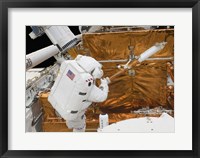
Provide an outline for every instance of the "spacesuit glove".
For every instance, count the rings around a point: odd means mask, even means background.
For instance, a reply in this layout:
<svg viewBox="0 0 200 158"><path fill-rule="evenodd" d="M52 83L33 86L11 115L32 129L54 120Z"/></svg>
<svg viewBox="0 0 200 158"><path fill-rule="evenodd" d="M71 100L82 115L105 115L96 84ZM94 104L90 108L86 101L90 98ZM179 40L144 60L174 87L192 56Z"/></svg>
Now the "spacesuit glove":
<svg viewBox="0 0 200 158"><path fill-rule="evenodd" d="M108 85L110 83L110 79L107 77L102 79L101 80L101 85L106 85L104 84Z"/></svg>
<svg viewBox="0 0 200 158"><path fill-rule="evenodd" d="M108 88L108 81L105 77L104 79L101 79L101 83L99 87L100 89L107 93L109 91Z"/></svg>

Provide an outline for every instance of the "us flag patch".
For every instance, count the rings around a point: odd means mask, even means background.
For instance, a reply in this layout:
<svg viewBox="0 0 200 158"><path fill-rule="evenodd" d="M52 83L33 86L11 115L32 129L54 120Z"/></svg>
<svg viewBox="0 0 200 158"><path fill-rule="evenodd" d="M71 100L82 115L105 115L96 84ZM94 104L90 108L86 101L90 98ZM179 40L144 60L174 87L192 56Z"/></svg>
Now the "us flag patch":
<svg viewBox="0 0 200 158"><path fill-rule="evenodd" d="M71 80L73 80L75 76L75 74L70 70L68 70L67 75Z"/></svg>

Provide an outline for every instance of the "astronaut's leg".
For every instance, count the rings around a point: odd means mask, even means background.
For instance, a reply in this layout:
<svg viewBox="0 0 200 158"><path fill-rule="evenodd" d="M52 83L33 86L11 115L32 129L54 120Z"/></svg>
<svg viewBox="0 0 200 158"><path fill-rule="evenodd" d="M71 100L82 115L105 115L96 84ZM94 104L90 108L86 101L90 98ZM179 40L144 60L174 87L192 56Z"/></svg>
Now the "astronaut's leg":
<svg viewBox="0 0 200 158"><path fill-rule="evenodd" d="M85 132L86 125L85 120L86 118L84 114L83 115L82 114L80 118L79 116L79 120L76 122L74 124L73 132Z"/></svg>
<svg viewBox="0 0 200 158"><path fill-rule="evenodd" d="M69 129L70 127L70 129L73 128L73 132L85 132L86 125L85 121L86 117L85 117L84 113L80 113L80 115L78 115L78 117L74 120L70 120L66 121L66 123Z"/></svg>

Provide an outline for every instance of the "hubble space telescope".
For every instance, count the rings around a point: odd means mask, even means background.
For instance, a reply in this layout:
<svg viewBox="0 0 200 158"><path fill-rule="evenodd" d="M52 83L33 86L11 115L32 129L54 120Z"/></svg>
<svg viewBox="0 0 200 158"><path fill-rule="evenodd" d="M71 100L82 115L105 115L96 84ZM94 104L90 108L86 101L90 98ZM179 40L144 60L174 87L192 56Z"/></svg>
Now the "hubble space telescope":
<svg viewBox="0 0 200 158"><path fill-rule="evenodd" d="M41 131L70 131L81 132L85 131L112 132L173 132L174 128L173 107L173 87L174 83L173 70L173 28L168 27L161 29L153 26L127 26L123 27L117 26L85 26L79 27L81 34L75 36L68 26L31 26L32 32L29 34L32 39L38 38L44 34L51 40L52 45L32 53L26 55L26 132ZM55 64L46 68L34 68L39 64L48 59L53 56L56 60ZM119 119L113 120L113 115L120 115ZM113 56L120 59L112 59ZM126 60L121 58L127 56ZM160 56L159 52L162 52Z"/></svg>

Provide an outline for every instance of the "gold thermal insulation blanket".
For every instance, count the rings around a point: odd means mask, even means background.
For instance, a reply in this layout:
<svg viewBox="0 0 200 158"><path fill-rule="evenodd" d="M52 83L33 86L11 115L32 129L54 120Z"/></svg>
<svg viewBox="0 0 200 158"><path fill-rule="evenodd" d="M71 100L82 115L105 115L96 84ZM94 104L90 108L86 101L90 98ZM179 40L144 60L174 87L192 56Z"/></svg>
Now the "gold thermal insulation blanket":
<svg viewBox="0 0 200 158"><path fill-rule="evenodd" d="M109 92L108 99L104 102L99 104L100 107L103 112L111 111L114 112L129 112L136 109L148 106L151 107L162 106L166 106L167 102L166 97L167 92L166 89L167 78L165 62L162 61L158 62L153 61L155 62L150 61L152 62L145 62L138 66L134 68L135 74L134 76L130 76L128 72L118 77L114 82L109 85ZM119 70L115 69L110 69L110 70L105 68L105 74L106 76L110 76L114 74ZM128 70L131 71L133 70Z"/></svg>
<svg viewBox="0 0 200 158"><path fill-rule="evenodd" d="M139 55L152 46L156 43L165 41L168 43L167 44L164 49L161 50L152 56L152 58L157 57L173 57L174 55L174 30L172 29L164 29L162 30L143 30L127 32L118 32L96 33L91 33L83 34L82 39L83 40L82 45L73 48L68 52L73 56L71 57L76 57L77 54L81 54L88 55L93 57L97 60L112 60L127 59L130 53L129 46L133 46L134 48L134 55L138 56Z"/></svg>
<svg viewBox="0 0 200 158"><path fill-rule="evenodd" d="M43 116L42 127L42 131L45 132L72 132L72 129L69 129L67 128L65 120L57 116L55 111L54 109L48 101L48 97L49 93L47 92L42 92L44 93L40 93L39 98L41 104L43 108L44 115ZM87 110L86 115L86 132L96 132L99 126L99 114L102 113L99 109L95 109L99 107L95 106L92 106ZM124 113L110 113L109 116L109 124L115 123L120 121L132 118L137 118L146 116L145 115L144 114L140 114ZM155 114L153 115L151 114L147 115L147 116L154 117L158 117L161 115L159 114Z"/></svg>
<svg viewBox="0 0 200 158"><path fill-rule="evenodd" d="M133 52L135 56L138 56L158 42L166 41L167 43L165 47L154 55L150 57L153 60L148 60L141 63L132 68L125 73L120 76L114 81L109 85L109 93L108 98L105 102L97 104L102 112L111 113L120 113L124 112L127 113L132 110L148 106L151 107L161 106L166 107L173 107L167 100L167 62L173 61L174 53L174 29L163 29L161 30L142 30L127 32L116 32L98 33L84 34L82 44L68 51L74 59L78 54L88 55L92 57L101 62L103 66L104 77L109 77L113 75L119 71L118 65L126 64L131 54L130 46L133 47Z"/></svg>

